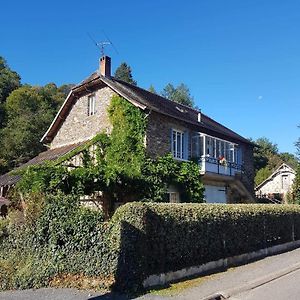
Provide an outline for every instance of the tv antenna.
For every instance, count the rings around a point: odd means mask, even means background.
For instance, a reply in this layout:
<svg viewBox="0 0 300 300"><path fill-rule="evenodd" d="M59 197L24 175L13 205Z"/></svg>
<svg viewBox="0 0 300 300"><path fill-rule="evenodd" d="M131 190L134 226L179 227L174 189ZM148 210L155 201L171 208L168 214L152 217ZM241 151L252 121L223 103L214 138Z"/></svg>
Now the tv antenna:
<svg viewBox="0 0 300 300"><path fill-rule="evenodd" d="M88 33L87 34L91 40L95 45L99 50L100 48L101 56L103 56L105 55L105 51L104 51L106 46L111 45L117 54L119 54L116 48L112 42L105 33L103 30L103 33L106 39L105 41L96 42L94 38Z"/></svg>

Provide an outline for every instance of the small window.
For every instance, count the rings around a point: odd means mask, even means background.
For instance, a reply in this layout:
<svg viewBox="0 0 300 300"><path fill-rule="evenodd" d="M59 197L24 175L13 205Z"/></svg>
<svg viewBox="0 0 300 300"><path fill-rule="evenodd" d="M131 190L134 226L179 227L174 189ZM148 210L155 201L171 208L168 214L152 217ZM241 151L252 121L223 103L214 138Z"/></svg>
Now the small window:
<svg viewBox="0 0 300 300"><path fill-rule="evenodd" d="M184 141L184 133L180 131L174 130L172 132L172 138L173 142L172 149L173 158L184 159L184 146L185 148Z"/></svg>
<svg viewBox="0 0 300 300"><path fill-rule="evenodd" d="M96 95L92 95L88 97L88 114L89 116L94 115L96 111L95 110L96 105L95 104L96 101L94 100L96 99L95 96Z"/></svg>

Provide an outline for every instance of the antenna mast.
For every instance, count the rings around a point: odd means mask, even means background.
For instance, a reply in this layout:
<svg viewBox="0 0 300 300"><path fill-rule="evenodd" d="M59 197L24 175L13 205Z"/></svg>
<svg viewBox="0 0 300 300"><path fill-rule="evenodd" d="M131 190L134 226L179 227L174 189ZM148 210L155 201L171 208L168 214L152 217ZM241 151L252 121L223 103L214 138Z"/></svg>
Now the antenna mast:
<svg viewBox="0 0 300 300"><path fill-rule="evenodd" d="M105 46L111 45L117 54L118 54L118 52L116 48L109 38L108 38L104 32L103 32L107 40L105 41L96 42L93 38L89 33L87 33L89 37L95 45L96 47L100 49L101 54L102 58L105 54L104 49L105 51Z"/></svg>
<svg viewBox="0 0 300 300"><path fill-rule="evenodd" d="M96 47L97 45L99 49L100 48L102 58L105 54L104 52L105 46L111 45L113 44L109 41L102 41L97 43L96 42Z"/></svg>

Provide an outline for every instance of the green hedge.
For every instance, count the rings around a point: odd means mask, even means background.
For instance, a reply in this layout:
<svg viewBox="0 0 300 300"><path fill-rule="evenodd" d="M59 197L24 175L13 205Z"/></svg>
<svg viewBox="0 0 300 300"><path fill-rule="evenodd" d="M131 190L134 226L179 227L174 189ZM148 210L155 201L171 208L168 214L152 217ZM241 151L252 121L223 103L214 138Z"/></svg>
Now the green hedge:
<svg viewBox="0 0 300 300"><path fill-rule="evenodd" d="M143 280L150 275L164 273L202 264L219 259L241 254L300 239L300 206L266 205L219 205L197 204L154 204L130 203L120 208L115 214L112 221L117 224L120 231L120 249L116 280L116 289L136 289L141 288Z"/></svg>
<svg viewBox="0 0 300 300"><path fill-rule="evenodd" d="M279 205L219 205L197 204L177 204L129 203L119 208L109 222L103 222L103 214L80 206L75 197L61 195L37 198L28 203L27 214L24 223L12 222L13 217L10 213L10 220L0 221L0 290L43 287L51 285L56 278L64 278L64 276L82 276L82 281L98 282L98 288L100 284L106 286L114 282L114 288L120 290L137 290L142 288L142 283L149 275L169 272L244 253L300 239L300 207ZM65 287L68 283L62 283Z"/></svg>

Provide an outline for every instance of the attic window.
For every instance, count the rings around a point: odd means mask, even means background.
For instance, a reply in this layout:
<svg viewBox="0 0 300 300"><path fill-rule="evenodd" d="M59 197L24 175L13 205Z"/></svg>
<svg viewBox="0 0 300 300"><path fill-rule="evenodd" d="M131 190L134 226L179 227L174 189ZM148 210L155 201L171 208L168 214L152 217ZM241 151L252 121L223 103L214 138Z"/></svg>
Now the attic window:
<svg viewBox="0 0 300 300"><path fill-rule="evenodd" d="M95 104L96 101L94 100L96 99L95 96L96 95L90 95L88 98L88 116L94 115L96 111L95 110L96 105Z"/></svg>

